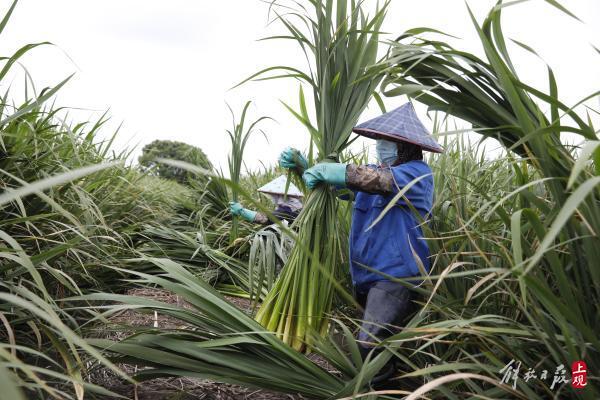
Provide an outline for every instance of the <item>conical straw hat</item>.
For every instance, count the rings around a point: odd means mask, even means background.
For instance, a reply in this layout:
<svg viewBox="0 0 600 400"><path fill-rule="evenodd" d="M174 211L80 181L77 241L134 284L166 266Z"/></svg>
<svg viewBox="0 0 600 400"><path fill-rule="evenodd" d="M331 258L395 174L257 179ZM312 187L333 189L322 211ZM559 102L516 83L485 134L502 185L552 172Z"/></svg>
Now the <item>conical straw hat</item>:
<svg viewBox="0 0 600 400"><path fill-rule="evenodd" d="M269 194L280 195L284 195L287 181L287 176L282 175L277 178L273 180L265 185L259 188L258 191L264 193ZM288 196L297 197L302 197L303 195L301 191L291 182L290 182L287 194Z"/></svg>
<svg viewBox="0 0 600 400"><path fill-rule="evenodd" d="M419 146L425 150L438 153L443 152L443 148L437 143L417 116L412 103L406 103L400 107L387 113L356 126L352 131L358 134L374 139L383 139L396 142L408 142Z"/></svg>

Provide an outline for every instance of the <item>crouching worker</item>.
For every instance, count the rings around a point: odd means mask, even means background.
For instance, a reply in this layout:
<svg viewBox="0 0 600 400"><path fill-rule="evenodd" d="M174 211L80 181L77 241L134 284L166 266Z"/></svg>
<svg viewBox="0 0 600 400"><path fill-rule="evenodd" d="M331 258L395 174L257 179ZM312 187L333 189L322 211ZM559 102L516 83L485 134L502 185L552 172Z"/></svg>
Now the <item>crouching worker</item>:
<svg viewBox="0 0 600 400"><path fill-rule="evenodd" d="M285 191L287 181L286 177L282 175L258 189L258 192L267 195L271 200L275 206L273 214L279 220L284 221L293 222L300 212L303 206L301 199L303 195L301 191L294 185L290 182L287 193ZM249 222L253 222L258 224L267 225L273 223L266 214L245 208L239 203L230 201L229 206L230 213L235 216L239 216Z"/></svg>
<svg viewBox="0 0 600 400"><path fill-rule="evenodd" d="M378 342L398 332L398 327L403 325L414 309L414 292L404 284L394 282L389 278L408 278L422 275L413 254L417 255L425 270L429 270L429 251L421 229L419 219L410 208L409 202L424 219L430 213L433 200L433 180L429 166L423 160L422 150L441 152L442 148L430 135L417 117L412 104L408 103L395 110L355 127L353 132L376 140L376 148L379 166L332 163L318 163L304 172L303 178L307 186L311 189L322 183L351 189L355 193L349 246L352 278L357 300L364 310L363 321L358 337L361 353L364 359ZM371 383L383 382L394 373L395 367L391 361L381 370ZM401 189L408 189L379 222L374 223ZM419 283L417 278L413 284Z"/></svg>

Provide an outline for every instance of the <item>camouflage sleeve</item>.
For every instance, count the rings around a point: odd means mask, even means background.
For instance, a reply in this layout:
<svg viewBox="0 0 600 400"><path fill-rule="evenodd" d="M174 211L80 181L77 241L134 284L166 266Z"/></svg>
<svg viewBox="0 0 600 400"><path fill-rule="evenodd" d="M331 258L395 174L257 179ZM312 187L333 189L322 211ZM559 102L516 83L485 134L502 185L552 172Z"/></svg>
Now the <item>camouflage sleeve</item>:
<svg viewBox="0 0 600 400"><path fill-rule="evenodd" d="M257 212L256 214L253 222L258 224L265 225L269 225L272 223L271 222L268 217L264 214L260 212Z"/></svg>
<svg viewBox="0 0 600 400"><path fill-rule="evenodd" d="M377 169L370 166L349 164L346 170L346 181L347 185L350 189L375 194L387 195L394 192L394 179L390 170L382 169Z"/></svg>

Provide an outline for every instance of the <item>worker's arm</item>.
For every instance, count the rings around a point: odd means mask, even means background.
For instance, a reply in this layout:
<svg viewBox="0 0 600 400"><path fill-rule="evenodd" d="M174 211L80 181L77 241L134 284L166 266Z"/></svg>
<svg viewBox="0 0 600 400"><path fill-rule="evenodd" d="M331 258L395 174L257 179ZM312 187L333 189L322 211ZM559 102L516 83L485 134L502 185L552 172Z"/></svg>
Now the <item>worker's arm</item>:
<svg viewBox="0 0 600 400"><path fill-rule="evenodd" d="M231 215L239 217L249 222L254 222L261 223L263 217L266 218L263 214L260 214L255 211L244 208L240 203L234 202L229 202L229 210Z"/></svg>
<svg viewBox="0 0 600 400"><path fill-rule="evenodd" d="M242 207L240 203L230 202L229 206L231 215L238 216L249 222L264 225L269 225L273 223L273 221L266 214L247 209ZM281 208L277 208L273 213L274 218L281 220L293 221L298 214Z"/></svg>
<svg viewBox="0 0 600 400"><path fill-rule="evenodd" d="M380 169L364 165L360 165L348 164L346 167L346 184L348 188L354 191L360 191L374 194L387 195L395 192L394 189L395 186L393 174L389 169Z"/></svg>
<svg viewBox="0 0 600 400"><path fill-rule="evenodd" d="M292 222L295 220L299 213L292 210L287 207L278 206L273 212L273 218L269 218L267 215L260 212L256 213L254 220L255 223L266 225L272 224L278 220L281 221L286 220Z"/></svg>
<svg viewBox="0 0 600 400"><path fill-rule="evenodd" d="M361 191L376 194L388 195L394 192L394 179L392 173L387 169L379 169L367 166L350 164L330 163L321 163L310 168L305 171L303 178L307 186L311 189L315 188L319 183L326 183L341 188L346 187L354 191Z"/></svg>
<svg viewBox="0 0 600 400"><path fill-rule="evenodd" d="M256 212L254 219L252 222L263 225L269 225L272 223L271 222L268 217L264 214L260 212Z"/></svg>

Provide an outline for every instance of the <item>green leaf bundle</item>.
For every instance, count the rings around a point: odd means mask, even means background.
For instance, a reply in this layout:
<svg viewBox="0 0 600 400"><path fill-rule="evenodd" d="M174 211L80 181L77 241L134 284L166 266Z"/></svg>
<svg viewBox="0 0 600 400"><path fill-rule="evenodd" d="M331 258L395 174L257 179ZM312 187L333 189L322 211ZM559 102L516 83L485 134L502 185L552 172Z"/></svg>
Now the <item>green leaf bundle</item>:
<svg viewBox="0 0 600 400"><path fill-rule="evenodd" d="M268 68L254 75L250 79L275 71L284 74L261 79L288 77L297 78L312 89L316 125L311 122L302 88L299 96L300 110L296 111L285 105L308 130L311 136L311 147L309 158L313 161L313 148L318 151L316 162L338 162L340 153L349 145L351 132L381 80L383 67L377 64L377 54L379 42L379 31L385 15L388 2L377 8L372 16L368 16L363 2L340 0L311 1L310 10L303 8L295 12L285 7L285 15L275 14L291 34L282 38L297 41L306 56L309 72L303 72L295 68L280 66ZM335 191L324 184L311 192L301 213L295 223L299 231L297 241L279 278L257 314L258 321L296 349L304 349L314 332L324 332L328 325L327 314L331 311L335 281L340 276L347 237L338 224L337 201ZM283 9L284 5L275 2L274 10ZM297 18L301 24L294 24Z"/></svg>

